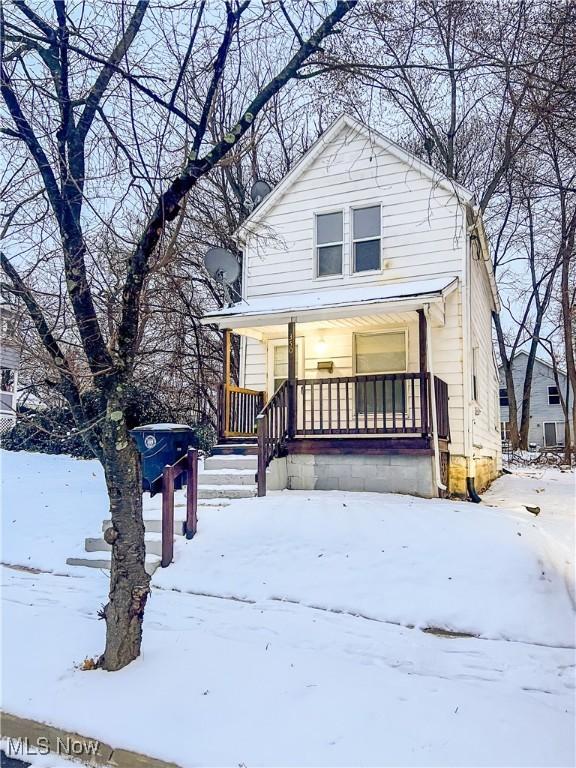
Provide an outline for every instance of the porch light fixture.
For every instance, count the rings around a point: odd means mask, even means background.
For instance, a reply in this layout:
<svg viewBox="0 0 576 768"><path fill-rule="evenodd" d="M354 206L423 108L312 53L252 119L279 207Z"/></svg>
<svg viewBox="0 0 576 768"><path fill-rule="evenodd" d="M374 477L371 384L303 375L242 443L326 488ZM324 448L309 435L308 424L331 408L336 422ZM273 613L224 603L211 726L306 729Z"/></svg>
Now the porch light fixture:
<svg viewBox="0 0 576 768"><path fill-rule="evenodd" d="M323 355L326 352L327 346L324 336L322 336L317 340L316 345L316 350L319 355Z"/></svg>

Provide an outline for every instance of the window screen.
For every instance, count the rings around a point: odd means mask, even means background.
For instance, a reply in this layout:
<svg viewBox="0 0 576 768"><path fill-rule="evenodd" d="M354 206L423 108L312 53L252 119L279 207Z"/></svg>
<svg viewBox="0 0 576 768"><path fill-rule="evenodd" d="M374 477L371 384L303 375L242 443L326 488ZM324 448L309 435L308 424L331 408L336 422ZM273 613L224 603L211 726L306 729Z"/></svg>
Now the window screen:
<svg viewBox="0 0 576 768"><path fill-rule="evenodd" d="M406 334L402 331L386 333L360 334L355 334L355 363L356 373L360 375L364 374L402 372L406 371ZM384 387L378 386L374 395L374 387L359 380L356 386L356 407L359 413L379 413L395 411L400 412L405 411L405 396L404 381L385 381Z"/></svg>
<svg viewBox="0 0 576 768"><path fill-rule="evenodd" d="M359 272L380 269L381 265L381 218L380 206L372 206L353 210L353 266L354 272Z"/></svg>
<svg viewBox="0 0 576 768"><path fill-rule="evenodd" d="M343 212L316 215L316 240L317 276L337 275L342 273L343 231Z"/></svg>
<svg viewBox="0 0 576 768"><path fill-rule="evenodd" d="M362 374L375 373L402 372L406 370L406 335L403 330L399 332L355 334L356 374Z"/></svg>

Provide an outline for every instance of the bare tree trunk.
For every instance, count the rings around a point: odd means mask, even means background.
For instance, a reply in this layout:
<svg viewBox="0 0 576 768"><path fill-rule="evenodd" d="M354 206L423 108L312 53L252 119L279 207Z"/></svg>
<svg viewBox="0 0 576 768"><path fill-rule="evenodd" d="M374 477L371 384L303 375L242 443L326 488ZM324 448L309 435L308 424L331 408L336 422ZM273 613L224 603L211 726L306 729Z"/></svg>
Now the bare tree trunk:
<svg viewBox="0 0 576 768"><path fill-rule="evenodd" d="M514 450L518 450L519 444L518 417L518 412L512 372L512 359L508 355L502 327L499 314L494 312L493 315L493 320L496 331L502 365L504 371L508 398L510 447Z"/></svg>
<svg viewBox="0 0 576 768"><path fill-rule="evenodd" d="M138 452L127 430L119 401L114 398L108 402L106 423L103 432L104 468L110 503L111 526L105 533L105 540L112 545L112 556L109 601L104 610L107 625L105 650L100 660L100 665L104 670L115 671L125 666L139 655L141 641L144 612L149 592L150 577L145 570L145 552L140 459Z"/></svg>

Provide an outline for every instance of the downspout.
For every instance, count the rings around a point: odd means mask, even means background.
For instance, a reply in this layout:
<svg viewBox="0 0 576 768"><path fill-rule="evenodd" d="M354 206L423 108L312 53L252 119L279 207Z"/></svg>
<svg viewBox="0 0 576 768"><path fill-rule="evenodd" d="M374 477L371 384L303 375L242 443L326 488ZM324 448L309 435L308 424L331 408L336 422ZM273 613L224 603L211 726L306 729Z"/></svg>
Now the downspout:
<svg viewBox="0 0 576 768"><path fill-rule="evenodd" d="M427 347L427 361L430 380L430 393L431 405L432 427L432 433L434 448L434 470L436 486L443 491L447 490L447 486L441 481L441 474L437 425L436 394L435 387L434 366L432 348L431 317L430 304L428 303L423 306L427 320L428 332L426 335Z"/></svg>
<svg viewBox="0 0 576 768"><path fill-rule="evenodd" d="M473 457L473 442L470 409L471 398L470 361L471 337L471 256L470 233L474 230L474 226L466 229L465 248L464 278L462 290L463 326L463 342L462 346L463 360L463 389L464 411L464 455L466 466L466 488L469 500L478 504L481 500L475 489L475 471Z"/></svg>

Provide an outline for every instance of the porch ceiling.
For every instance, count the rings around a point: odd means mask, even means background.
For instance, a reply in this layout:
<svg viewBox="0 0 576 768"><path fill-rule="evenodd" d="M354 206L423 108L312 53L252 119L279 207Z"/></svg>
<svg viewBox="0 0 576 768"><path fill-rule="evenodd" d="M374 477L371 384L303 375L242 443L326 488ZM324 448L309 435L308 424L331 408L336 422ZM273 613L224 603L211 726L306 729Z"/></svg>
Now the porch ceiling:
<svg viewBox="0 0 576 768"><path fill-rule="evenodd" d="M297 323L297 334L300 335L309 333L322 332L332 329L347 329L356 330L376 328L386 325L399 325L404 324L409 320L414 322L418 320L415 310L401 313L381 313L364 316L309 321ZM262 326L242 328L234 328L234 333L258 339L281 337L285 336L287 331L286 322Z"/></svg>
<svg viewBox="0 0 576 768"><path fill-rule="evenodd" d="M392 283L356 288L345 288L335 291L319 290L314 293L287 294L251 298L235 305L209 313L202 320L203 324L215 323L221 328L228 328L239 334L259 338L275 333L291 320L310 328L354 328L401 322L406 320L406 313L412 313L428 304L432 307L432 321L434 325L444 325L444 298L457 287L457 277L445 277L414 282Z"/></svg>

